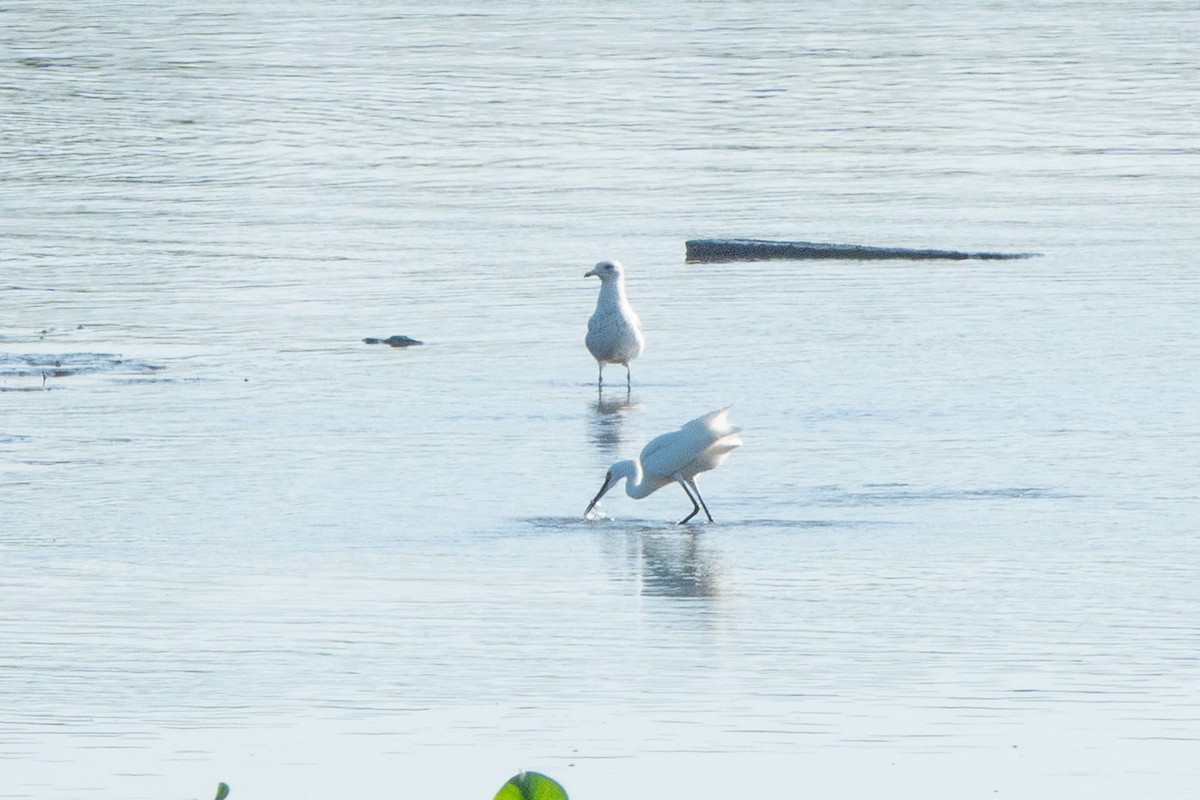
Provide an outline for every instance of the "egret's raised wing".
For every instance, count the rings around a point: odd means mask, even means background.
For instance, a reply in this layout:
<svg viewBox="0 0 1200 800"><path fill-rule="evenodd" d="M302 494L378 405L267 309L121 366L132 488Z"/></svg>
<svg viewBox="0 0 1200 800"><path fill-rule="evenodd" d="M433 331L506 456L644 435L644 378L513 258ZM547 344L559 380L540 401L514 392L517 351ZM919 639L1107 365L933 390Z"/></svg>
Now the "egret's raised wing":
<svg viewBox="0 0 1200 800"><path fill-rule="evenodd" d="M645 475L666 477L682 471L696 460L701 458L700 468L686 471L693 473L710 469L742 442L734 435L740 430L728 423L728 406L690 421L676 431L661 435L650 441L643 449L640 456L641 465ZM715 452L709 452L715 446Z"/></svg>
<svg viewBox="0 0 1200 800"><path fill-rule="evenodd" d="M731 425L728 418L730 406L726 406L690 421L683 426L682 430L686 430L691 428L704 429L716 438L734 434L740 431L741 429Z"/></svg>

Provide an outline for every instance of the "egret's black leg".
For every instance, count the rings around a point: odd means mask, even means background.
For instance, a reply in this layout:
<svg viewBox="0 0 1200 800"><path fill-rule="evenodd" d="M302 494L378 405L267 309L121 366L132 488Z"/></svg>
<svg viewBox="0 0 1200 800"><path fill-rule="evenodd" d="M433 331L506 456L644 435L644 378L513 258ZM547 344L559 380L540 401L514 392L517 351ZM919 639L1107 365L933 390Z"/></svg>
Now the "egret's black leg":
<svg viewBox="0 0 1200 800"><path fill-rule="evenodd" d="M698 499L700 505L703 509L709 522L714 521L704 501L693 478L690 482L691 489L694 490L696 498Z"/></svg>
<svg viewBox="0 0 1200 800"><path fill-rule="evenodd" d="M686 482L681 479L677 479L679 483L684 490L693 505L693 509L691 513L677 523L680 525L685 524L695 516L700 510L700 508L688 487Z"/></svg>

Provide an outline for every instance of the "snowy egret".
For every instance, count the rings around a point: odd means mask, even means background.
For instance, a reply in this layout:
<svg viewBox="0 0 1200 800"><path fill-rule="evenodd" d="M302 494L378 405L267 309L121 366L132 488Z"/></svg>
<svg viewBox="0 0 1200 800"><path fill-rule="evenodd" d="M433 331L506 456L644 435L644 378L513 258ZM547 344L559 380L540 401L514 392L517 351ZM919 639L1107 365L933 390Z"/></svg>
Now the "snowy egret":
<svg viewBox="0 0 1200 800"><path fill-rule="evenodd" d="M625 292L623 265L616 261L600 261L583 277L598 276L602 282L595 310L588 323L588 330L585 342L588 349L598 363L599 370L598 387L603 387L603 367L605 363L624 364L627 371L627 389L631 387L630 361L638 357L644 348L644 339L640 320L628 302Z"/></svg>
<svg viewBox="0 0 1200 800"><path fill-rule="evenodd" d="M678 430L655 437L643 448L637 460L624 460L613 464L608 471L602 487L585 511L586 517L603 496L622 479L626 479L626 492L630 498L641 499L674 481L680 484L693 504L693 511L677 524L687 523L702 507L710 523L712 518L694 480L698 473L711 470L719 466L742 441L736 434L741 430L729 424L728 406L690 421Z"/></svg>

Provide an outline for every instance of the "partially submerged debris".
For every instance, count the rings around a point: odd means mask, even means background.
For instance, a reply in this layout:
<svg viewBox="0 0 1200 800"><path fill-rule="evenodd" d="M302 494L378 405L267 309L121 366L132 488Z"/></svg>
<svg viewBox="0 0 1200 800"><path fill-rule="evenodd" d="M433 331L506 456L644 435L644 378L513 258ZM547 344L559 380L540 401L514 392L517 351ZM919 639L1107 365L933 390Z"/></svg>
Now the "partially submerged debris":
<svg viewBox="0 0 1200 800"><path fill-rule="evenodd" d="M970 252L934 249L921 249L794 241L776 241L749 239L700 239L686 241L686 261L690 263L713 263L737 261L780 260L959 260L971 259L1000 260L1032 258L1041 254L1034 253Z"/></svg>
<svg viewBox="0 0 1200 800"><path fill-rule="evenodd" d="M146 375L164 371L165 366L138 359L128 359L116 353L36 353L28 354L0 353L0 378L40 377L44 380L48 378L60 378L86 374L104 373Z"/></svg>
<svg viewBox="0 0 1200 800"><path fill-rule="evenodd" d="M364 338L363 342L369 344L385 344L395 348L400 348L423 344L423 342L404 335L394 335L385 339L370 337Z"/></svg>

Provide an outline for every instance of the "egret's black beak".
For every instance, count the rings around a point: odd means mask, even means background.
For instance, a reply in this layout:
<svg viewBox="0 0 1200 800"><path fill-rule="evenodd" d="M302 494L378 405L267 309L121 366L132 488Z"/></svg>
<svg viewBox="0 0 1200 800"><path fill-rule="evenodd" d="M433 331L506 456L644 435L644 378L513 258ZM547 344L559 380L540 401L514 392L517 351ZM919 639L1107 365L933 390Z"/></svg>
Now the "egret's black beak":
<svg viewBox="0 0 1200 800"><path fill-rule="evenodd" d="M599 491L589 504L585 512L585 517L590 513L598 502L612 486L613 484L611 473L605 475L606 477L604 483Z"/></svg>

